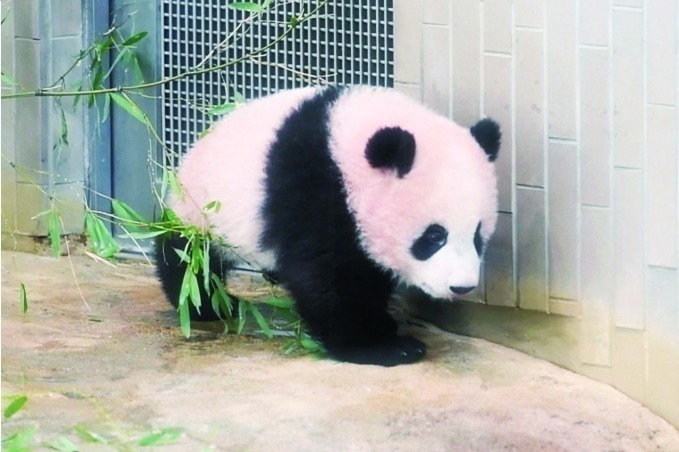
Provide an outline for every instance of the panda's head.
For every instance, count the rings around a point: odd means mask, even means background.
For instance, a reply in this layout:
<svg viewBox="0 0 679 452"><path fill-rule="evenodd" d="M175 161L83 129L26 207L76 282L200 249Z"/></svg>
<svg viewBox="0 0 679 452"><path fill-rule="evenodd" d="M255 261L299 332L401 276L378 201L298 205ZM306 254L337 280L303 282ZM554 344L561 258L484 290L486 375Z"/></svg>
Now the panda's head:
<svg viewBox="0 0 679 452"><path fill-rule="evenodd" d="M499 125L490 119L483 119L468 130L427 110L420 115L399 118L394 124L363 130L363 152L361 156L348 157L351 151L342 152L342 136L336 137L335 144L338 162L343 169L349 204L357 223L361 244L370 257L405 283L417 286L433 297L448 299L470 292L478 284L481 260L486 245L495 228L497 217L497 186L494 164L499 151L501 135ZM361 126L357 123L349 124L345 120L342 125L347 133Z"/></svg>

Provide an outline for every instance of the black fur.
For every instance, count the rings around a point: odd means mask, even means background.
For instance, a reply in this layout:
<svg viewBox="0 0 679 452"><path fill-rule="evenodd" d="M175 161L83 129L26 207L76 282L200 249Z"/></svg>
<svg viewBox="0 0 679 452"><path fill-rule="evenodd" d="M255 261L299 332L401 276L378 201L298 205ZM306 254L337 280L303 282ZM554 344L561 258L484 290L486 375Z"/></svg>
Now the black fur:
<svg viewBox="0 0 679 452"><path fill-rule="evenodd" d="M382 128L374 134L368 142L365 151L365 156L373 168L380 168L395 169L399 178L405 176L412 168L415 155L415 140L413 135L409 132L397 127Z"/></svg>
<svg viewBox="0 0 679 452"><path fill-rule="evenodd" d="M473 241L476 250L478 255L481 256L482 252L483 252L484 243L480 233L481 227L481 223L479 223L476 229Z"/></svg>
<svg viewBox="0 0 679 452"><path fill-rule="evenodd" d="M432 256L447 243L448 231L442 226L437 224L433 224L428 226L422 235L416 239L411 248L411 254L418 260L424 261L428 259Z"/></svg>
<svg viewBox="0 0 679 452"><path fill-rule="evenodd" d="M266 198L261 212L265 224L260 246L275 251L277 258L276 276L278 280L294 297L299 312L313 335L320 339L331 356L344 361L389 366L417 361L425 355L424 343L410 337L397 335L397 325L387 311L387 303L393 288L392 278L370 260L359 246L356 224L348 208L340 170L331 158L329 147L328 109L341 93L338 89L329 88L305 102L284 121L271 148L266 168L265 186Z"/></svg>
<svg viewBox="0 0 679 452"><path fill-rule="evenodd" d="M177 307L187 263L182 261L174 249L185 250L188 240L180 235L173 235L169 236L163 235L155 240L156 270L157 274L167 298L173 305ZM189 305L189 312L191 320L206 321L220 320L211 305L210 299L207 295L203 286L203 274L201 271L197 276L199 284L201 299L201 308L199 313L191 302ZM222 258L212 246L210 251L210 271L223 279L231 263ZM232 302L236 300L232 296Z"/></svg>
<svg viewBox="0 0 679 452"><path fill-rule="evenodd" d="M469 129L471 133L485 152L490 162L494 162L497 158L501 142L501 131L499 125L493 120L489 118L484 118Z"/></svg>

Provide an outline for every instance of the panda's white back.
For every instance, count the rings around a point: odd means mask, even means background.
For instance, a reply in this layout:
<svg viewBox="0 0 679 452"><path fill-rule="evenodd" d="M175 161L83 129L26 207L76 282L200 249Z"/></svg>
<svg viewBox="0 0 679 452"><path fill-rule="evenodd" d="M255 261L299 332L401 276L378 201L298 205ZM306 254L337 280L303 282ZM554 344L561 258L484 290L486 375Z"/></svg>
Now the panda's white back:
<svg viewBox="0 0 679 452"><path fill-rule="evenodd" d="M178 177L183 189L182 196L171 195L167 203L184 222L213 232L227 239L230 244L236 247L236 253L247 261L265 268L272 268L274 257L270 253L260 251L258 246L262 227L262 221L258 207L262 205L265 194L263 181L268 152L276 137L276 132L285 119L305 100L313 96L318 90L312 87L285 91L251 102L233 112L223 119L202 139L198 141L180 163ZM204 210L205 205L213 201L219 201L221 205L218 212Z"/></svg>

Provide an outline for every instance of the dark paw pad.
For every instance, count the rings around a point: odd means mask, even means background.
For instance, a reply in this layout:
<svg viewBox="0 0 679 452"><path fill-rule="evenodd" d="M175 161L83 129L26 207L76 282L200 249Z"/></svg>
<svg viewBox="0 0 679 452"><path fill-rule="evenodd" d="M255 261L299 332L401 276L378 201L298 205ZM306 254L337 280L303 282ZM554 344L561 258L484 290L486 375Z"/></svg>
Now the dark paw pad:
<svg viewBox="0 0 679 452"><path fill-rule="evenodd" d="M398 365L415 363L424 357L426 353L426 345L422 342L410 336L395 336L386 340L373 344L349 347L326 347L331 356L343 361L359 364L371 364L389 367Z"/></svg>

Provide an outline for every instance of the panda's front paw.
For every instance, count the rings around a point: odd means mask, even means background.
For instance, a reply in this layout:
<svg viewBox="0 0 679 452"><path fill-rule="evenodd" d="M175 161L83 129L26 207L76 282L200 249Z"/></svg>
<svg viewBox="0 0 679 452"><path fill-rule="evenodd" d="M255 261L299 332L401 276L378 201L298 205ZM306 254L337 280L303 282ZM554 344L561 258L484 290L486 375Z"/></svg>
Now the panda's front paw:
<svg viewBox="0 0 679 452"><path fill-rule="evenodd" d="M403 364L409 364L414 363L422 359L426 353L426 345L421 341L410 336L395 336L386 340L373 344L361 346L347 347L338 347L326 346L330 355L339 360L359 364L369 364L390 367Z"/></svg>

